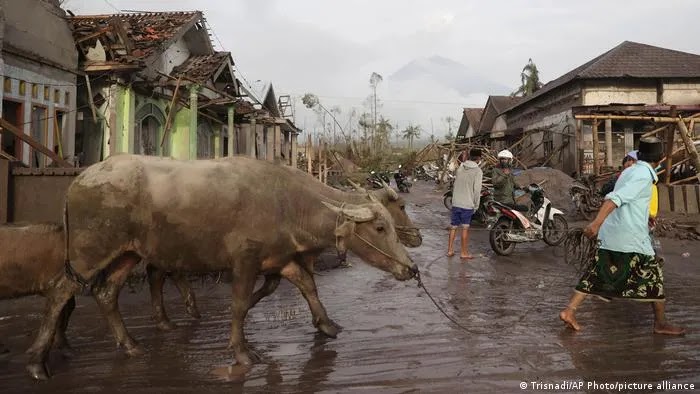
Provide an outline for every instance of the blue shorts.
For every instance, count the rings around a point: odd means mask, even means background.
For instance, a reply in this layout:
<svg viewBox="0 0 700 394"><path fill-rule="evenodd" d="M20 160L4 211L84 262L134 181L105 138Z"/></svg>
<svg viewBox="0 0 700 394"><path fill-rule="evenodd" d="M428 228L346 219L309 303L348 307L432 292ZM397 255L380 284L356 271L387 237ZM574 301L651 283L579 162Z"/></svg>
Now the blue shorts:
<svg viewBox="0 0 700 394"><path fill-rule="evenodd" d="M467 209L456 207L452 207L451 214L451 226L456 227L456 226L469 227L474 211L473 209Z"/></svg>

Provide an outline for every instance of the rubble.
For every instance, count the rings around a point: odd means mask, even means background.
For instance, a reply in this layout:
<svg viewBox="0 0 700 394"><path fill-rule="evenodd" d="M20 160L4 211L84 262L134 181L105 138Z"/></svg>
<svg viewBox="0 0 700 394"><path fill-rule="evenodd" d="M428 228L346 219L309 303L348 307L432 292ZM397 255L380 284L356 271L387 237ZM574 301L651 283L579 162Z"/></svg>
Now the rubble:
<svg viewBox="0 0 700 394"><path fill-rule="evenodd" d="M543 182L541 186L545 192L545 196L551 201L554 207L566 212L573 212L575 208L573 205L569 191L575 180L563 172L552 168L544 167L537 167L523 170L516 176L516 183L521 186L526 186L530 184Z"/></svg>
<svg viewBox="0 0 700 394"><path fill-rule="evenodd" d="M685 240L700 240L700 224L696 222L688 223L689 222L682 223L674 219L658 218L656 221L656 226L653 234L658 237Z"/></svg>

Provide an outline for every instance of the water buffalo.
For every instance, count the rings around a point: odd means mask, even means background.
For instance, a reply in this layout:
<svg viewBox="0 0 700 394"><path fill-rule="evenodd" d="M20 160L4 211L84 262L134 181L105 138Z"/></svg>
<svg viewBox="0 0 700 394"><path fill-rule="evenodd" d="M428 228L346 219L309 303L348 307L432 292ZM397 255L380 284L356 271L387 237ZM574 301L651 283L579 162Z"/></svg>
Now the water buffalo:
<svg viewBox="0 0 700 394"><path fill-rule="evenodd" d="M385 184L383 189L368 191L351 182L357 190L356 192L344 192L339 190L333 193L333 198L337 201L341 201L351 204L361 204L376 200L380 201L386 208L394 221L394 226L398 234L400 242L409 247L417 247L421 245L422 239L421 233L408 216L405 210L406 201L399 196L397 192ZM148 273L154 318L159 329L166 330L174 328L168 317L164 306L162 292L166 273L148 265ZM188 313L198 319L200 315L197 309L194 294L182 273L171 273L171 277L179 290L185 302ZM255 306L258 302L275 291L279 284L282 276L276 273L266 274L264 283L252 296L251 307ZM334 323L332 326L325 325L324 322L314 321L314 325L323 333L328 336L333 337L337 336L337 327ZM305 256L304 267L308 272L314 272L314 264L320 254ZM338 258L344 260L346 255L342 254ZM289 264L297 264L295 261Z"/></svg>
<svg viewBox="0 0 700 394"><path fill-rule="evenodd" d="M3 248L0 252L0 300L32 295L41 295L46 296L53 288L57 279L64 271L64 256L65 250L62 226L49 224L36 224L32 225L0 225L0 244ZM75 300L72 296L66 303L59 316L58 324L53 343L54 347L66 351L69 347L65 335L65 331L71 314L75 306Z"/></svg>
<svg viewBox="0 0 700 394"><path fill-rule="evenodd" d="M232 273L232 327L229 345L238 364L249 365L251 361L243 330L244 320L251 303L257 273L283 275L299 288L310 307L314 321L332 324L319 300L312 274L304 268L307 257L334 246L341 251L348 249L370 264L393 275L398 280L408 280L419 272L398 240L392 217L381 203L350 204L343 202L337 190L323 184L308 174L292 168L244 157L221 160L181 161L165 158L124 155L117 155L88 168L75 179L67 192L65 221L69 275L60 277L48 295L46 313L34 343L28 351L30 358L27 368L34 379L48 379L45 361L63 307L83 284L92 284L93 292L119 346L123 346L131 356L142 352L125 328L117 303L119 291L132 268L143 258L160 270L172 272L210 272L230 269Z"/></svg>

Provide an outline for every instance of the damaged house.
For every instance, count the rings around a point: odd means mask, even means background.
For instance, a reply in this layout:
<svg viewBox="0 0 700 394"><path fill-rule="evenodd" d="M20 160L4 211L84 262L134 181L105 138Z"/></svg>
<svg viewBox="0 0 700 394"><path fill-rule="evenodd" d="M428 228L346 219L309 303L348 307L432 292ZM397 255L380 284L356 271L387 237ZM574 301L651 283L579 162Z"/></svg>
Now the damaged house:
<svg viewBox="0 0 700 394"><path fill-rule="evenodd" d="M277 160L291 165L295 156L291 154L298 130L282 111L272 89L263 97L257 97L242 87L234 73L234 63L230 53L217 51L213 48L205 18L201 12L154 12L108 15L72 16L69 20L80 56L80 68L86 75L84 84L78 93L77 149L81 154L81 165L89 165L118 152L175 157L179 159L206 159L238 154L245 154L262 159Z"/></svg>
<svg viewBox="0 0 700 394"><path fill-rule="evenodd" d="M0 0L0 67L4 84L0 90L1 108L0 157L23 166L38 168L50 166L71 166L74 152L74 136L76 109L78 55L73 42L71 31L57 0L32 0L20 1Z"/></svg>
<svg viewBox="0 0 700 394"><path fill-rule="evenodd" d="M482 117L482 129L486 127L493 141L506 137L518 144L519 157L526 164L551 166L569 173L575 172L598 174L603 172L601 167L617 168L627 151L633 150L641 136L655 129L654 122L629 119L605 115L597 120L584 121L581 114L598 112L624 114L626 110L644 112L645 107L654 107L654 116L668 116L673 106L697 106L700 102L700 55L626 41L545 85L541 89L500 111L492 125L486 125ZM593 165L593 151L599 153L597 169Z"/></svg>

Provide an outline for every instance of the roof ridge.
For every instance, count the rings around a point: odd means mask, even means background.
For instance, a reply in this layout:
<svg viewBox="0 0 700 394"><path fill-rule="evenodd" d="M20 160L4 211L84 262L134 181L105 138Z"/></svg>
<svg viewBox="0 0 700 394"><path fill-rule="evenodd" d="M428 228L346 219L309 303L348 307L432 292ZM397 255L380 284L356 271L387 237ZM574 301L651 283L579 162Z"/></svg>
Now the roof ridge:
<svg viewBox="0 0 700 394"><path fill-rule="evenodd" d="M109 14L86 14L70 16L65 17L70 20L91 19L102 19L114 17L129 17L133 16L156 15L190 15L203 14L203 12L198 10L191 11L154 11L132 12L124 12Z"/></svg>

